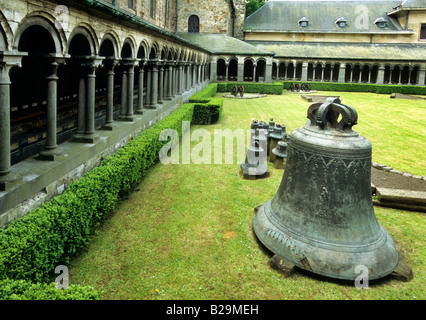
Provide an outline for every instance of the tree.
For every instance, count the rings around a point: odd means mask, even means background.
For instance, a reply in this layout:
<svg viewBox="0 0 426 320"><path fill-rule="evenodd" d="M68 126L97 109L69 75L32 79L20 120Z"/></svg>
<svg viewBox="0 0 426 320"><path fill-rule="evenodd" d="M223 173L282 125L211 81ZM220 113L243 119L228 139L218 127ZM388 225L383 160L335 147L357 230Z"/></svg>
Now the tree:
<svg viewBox="0 0 426 320"><path fill-rule="evenodd" d="M266 3L266 1L262 0L248 0L246 4L246 17L250 16L253 13Z"/></svg>

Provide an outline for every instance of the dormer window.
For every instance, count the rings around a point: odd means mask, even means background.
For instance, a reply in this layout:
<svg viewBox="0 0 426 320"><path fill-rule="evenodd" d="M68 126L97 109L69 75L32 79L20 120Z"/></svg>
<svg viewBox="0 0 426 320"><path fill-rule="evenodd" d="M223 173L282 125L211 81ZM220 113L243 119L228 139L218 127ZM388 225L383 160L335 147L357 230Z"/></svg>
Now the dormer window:
<svg viewBox="0 0 426 320"><path fill-rule="evenodd" d="M340 18L335 22L339 28L346 28L348 27L348 23L347 23L348 21L344 18L342 17Z"/></svg>
<svg viewBox="0 0 426 320"><path fill-rule="evenodd" d="M309 27L309 20L305 17L303 17L303 18L298 21L300 22L298 22L300 27L304 28Z"/></svg>
<svg viewBox="0 0 426 320"><path fill-rule="evenodd" d="M383 29L387 28L388 24L387 19L386 21L383 17L379 17L381 18L376 19L375 23L378 28Z"/></svg>

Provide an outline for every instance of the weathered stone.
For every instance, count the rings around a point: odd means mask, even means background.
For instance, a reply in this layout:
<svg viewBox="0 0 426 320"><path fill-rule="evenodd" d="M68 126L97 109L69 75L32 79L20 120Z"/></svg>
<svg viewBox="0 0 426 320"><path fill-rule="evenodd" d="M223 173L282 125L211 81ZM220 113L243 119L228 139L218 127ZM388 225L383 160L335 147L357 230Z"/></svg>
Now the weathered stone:
<svg viewBox="0 0 426 320"><path fill-rule="evenodd" d="M377 186L376 191L379 200L385 202L390 202L410 204L415 205L426 205L426 191L416 191L410 190L394 189L378 187Z"/></svg>

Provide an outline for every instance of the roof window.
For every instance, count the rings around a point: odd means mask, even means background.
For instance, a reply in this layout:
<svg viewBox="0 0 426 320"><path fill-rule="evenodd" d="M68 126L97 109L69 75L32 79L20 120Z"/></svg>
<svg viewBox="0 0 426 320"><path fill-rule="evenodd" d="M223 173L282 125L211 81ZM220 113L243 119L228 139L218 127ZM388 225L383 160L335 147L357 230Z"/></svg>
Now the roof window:
<svg viewBox="0 0 426 320"><path fill-rule="evenodd" d="M309 27L309 19L308 19L305 17L301 18L298 22L300 27L305 28L305 27Z"/></svg>
<svg viewBox="0 0 426 320"><path fill-rule="evenodd" d="M335 23L336 23L339 28L347 28L348 26L348 22L345 18L341 17L342 18L337 19Z"/></svg>
<svg viewBox="0 0 426 320"><path fill-rule="evenodd" d="M388 26L388 21L382 17L379 18L375 20L377 21L374 22L378 28L383 29L387 28Z"/></svg>

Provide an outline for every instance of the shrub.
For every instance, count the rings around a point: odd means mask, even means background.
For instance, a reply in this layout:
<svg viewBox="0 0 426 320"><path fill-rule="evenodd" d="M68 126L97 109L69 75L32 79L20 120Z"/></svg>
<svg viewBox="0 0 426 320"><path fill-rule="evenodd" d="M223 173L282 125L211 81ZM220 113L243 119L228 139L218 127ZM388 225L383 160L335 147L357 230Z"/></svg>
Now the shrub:
<svg viewBox="0 0 426 320"><path fill-rule="evenodd" d="M101 300L100 292L88 286L84 287L74 285L70 285L67 289L57 289L53 283L48 284L44 283L33 283L23 280L12 280L9 279L5 280L0 280L0 300Z"/></svg>
<svg viewBox="0 0 426 320"><path fill-rule="evenodd" d="M218 90L218 83L212 83L189 99L189 103L194 103L193 115L192 124L209 124L214 123L218 121L222 112L223 100L222 98L213 98L216 94Z"/></svg>
<svg viewBox="0 0 426 320"><path fill-rule="evenodd" d="M382 94L401 93L405 94L409 94L426 95L426 86L396 85L380 85L374 84L352 83L319 82L315 82L307 81L309 82L297 81L283 81L283 88L286 90L290 89L291 84L299 83L300 84L305 83L309 83L311 87L311 90L328 91L335 91L358 92L368 92Z"/></svg>
<svg viewBox="0 0 426 320"><path fill-rule="evenodd" d="M162 130L169 128L177 130L180 136L182 132L182 121L192 121L194 104L185 104L167 117L161 120L138 136L102 162L100 166L90 171L80 179L71 183L65 192L9 225L6 229L0 230L0 279L9 279L42 282L47 281L50 273L57 265L67 263L72 255L86 244L94 230L115 206L122 195L130 191L144 175L148 169L159 159L159 152L161 148L168 141L160 141L159 136Z"/></svg>
<svg viewBox="0 0 426 320"><path fill-rule="evenodd" d="M261 83L241 82L229 82L225 83L219 83L218 92L231 92L235 86L244 86L244 92L249 93L272 94L277 95L281 95L283 91L283 84L280 82L275 82L271 84L269 83Z"/></svg>

